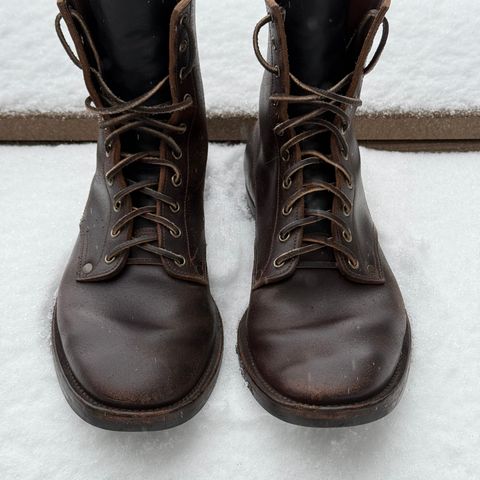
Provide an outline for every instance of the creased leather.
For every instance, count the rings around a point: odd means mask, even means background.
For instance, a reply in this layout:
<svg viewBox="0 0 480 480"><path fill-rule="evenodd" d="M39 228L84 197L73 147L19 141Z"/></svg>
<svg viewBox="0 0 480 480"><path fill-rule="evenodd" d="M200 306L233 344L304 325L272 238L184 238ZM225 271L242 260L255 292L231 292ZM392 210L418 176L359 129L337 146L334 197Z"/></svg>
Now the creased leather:
<svg viewBox="0 0 480 480"><path fill-rule="evenodd" d="M159 206L159 213L181 227L182 233L181 238L174 238L164 231L158 231L159 245L184 256L187 264L179 268L172 260L162 259L166 271L173 277L205 284L209 283L206 262L206 244L205 240L203 199L205 170L208 152L208 139L203 88L196 45L195 24L195 6L193 0L182 0L176 6L171 16L169 58L170 88L173 101L181 101L189 94L195 102L190 110L173 114L170 121L187 125L187 133L177 139L183 154L182 158L174 160L172 152L164 149L164 155L177 164L182 172L183 181L180 186L174 186L170 177L160 176L159 190L178 199L181 206L180 212L174 213L165 205ZM79 256L77 279L81 281L96 281L107 280L122 271L126 263L126 255L118 256L111 265L104 262L112 246L131 237L132 229L125 229L116 239L108 238L116 220L127 212L130 204L124 202L119 212L107 212L107 205L112 206L112 197L125 183L124 179L115 181L121 183L108 187L104 175L112 165L120 145L118 139L114 144L112 154L108 157L102 145L108 131L100 131L98 152L97 171L92 184L92 188L81 225L81 252ZM77 29L66 0L59 0L59 6L75 45L83 70L89 93L98 105L103 105L97 93L97 87L88 67L89 55ZM77 0L74 5L82 12L81 3ZM92 269L83 270L84 264L93 265ZM186 49L179 48L186 40Z"/></svg>
<svg viewBox="0 0 480 480"><path fill-rule="evenodd" d="M289 132L279 139L273 132L275 126L286 119L287 112L272 105L270 95L279 92L288 93L288 76L266 72L261 89L259 119L247 144L245 162L247 192L255 207L256 225L255 262L250 303L244 319L241 342L247 349L248 369L257 371L272 395L280 396L307 406L320 406L350 404L373 397L388 385L400 361L407 332L407 318L402 297L394 276L378 244L377 233L369 212L361 179L359 151L353 128L349 128L345 133L350 154L344 159L332 134L331 149L333 161L345 164L353 176L353 189L349 189L343 176L337 173L336 184L353 203L353 212L347 217L337 199L332 210L352 229L352 243L348 245L359 258L359 269L353 269L342 254L336 252L336 261L328 267L318 266L308 268L294 260L275 269L272 262L277 256L293 248L303 237L293 236L286 242L279 241L278 235L284 222L281 209L287 194L281 191L282 174L290 163L299 160L297 155L285 163L280 159L279 140L286 142ZM288 68L286 50L288 40L283 29L281 10L274 0L266 0L267 10L272 15L271 36L277 44L277 51L270 45L268 61L284 70ZM382 22L388 2L383 2L377 17L372 21L366 39L368 45ZM370 45L360 50L357 71L362 73ZM332 232L337 242L347 242L337 225L332 225ZM359 75L355 85L354 95L359 96L363 75ZM348 106L348 116L353 119L356 107ZM298 206L295 215L302 215L302 209ZM296 187L304 180L298 175Z"/></svg>
<svg viewBox="0 0 480 480"><path fill-rule="evenodd" d="M158 206L159 212L181 228L182 236L175 238L159 226L158 234L159 244L185 256L186 262L184 268L159 259L139 264L139 257L131 257L127 251L110 263L105 262L105 258L114 247L132 237L132 225L121 229L119 236L111 235L112 227L132 207L129 195L125 197L118 212L113 207L114 195L126 186L124 174L113 176L111 186L105 175L120 159L120 140L115 141L109 154L103 145L108 131L100 128L96 171L80 227L80 233L58 291L56 309L56 326L69 369L82 390L95 401L108 406L138 410L169 406L189 395L211 363L214 349L222 332L221 321L208 285L205 252L203 194L207 149L206 118L196 46L193 0L182 0L177 4L171 17L170 51L163 53L168 56L170 85L174 102L188 94L194 99L193 107L174 114L170 121L176 124L186 123L186 132L177 139L183 155L175 160L183 178L180 185L175 186L164 168L159 175L158 190L179 202L182 208L176 213L167 206ZM87 66L90 59L66 0L60 0L59 7L73 38L90 94L101 105L96 85ZM173 161L172 153L161 145L162 153ZM75 0L76 11L83 12L81 0Z"/></svg>
<svg viewBox="0 0 480 480"><path fill-rule="evenodd" d="M282 10L274 0L267 0L267 10L272 18L269 47L269 59L272 65L278 65L280 69L280 76L265 71L260 94L259 121L246 151L246 166L248 176L254 179L247 181L247 185L262 184L262 201L256 205L257 225L256 239L255 286L259 286L284 279L294 272L298 264L298 259L293 259L278 269L272 264L275 258L301 245L303 236L301 231L294 232L287 242L279 242L278 237L281 230L286 224L303 216L303 202L298 202L289 218L282 215L282 206L288 197L288 193L281 186L283 175L287 168L300 159L300 152L298 146L288 162L281 161L279 152L280 140L284 143L292 136L293 132L284 134L280 139L273 131L274 126L288 118L287 105L274 106L269 97L276 93L289 94L288 40L285 33ZM357 257L360 265L357 270L353 269L341 254L336 253L337 265L342 273L351 280L361 283L380 283L384 281L382 264L378 254L379 248L376 231L365 200L360 171L360 157L354 132L351 127L346 133L347 142L351 153L348 160L348 167L354 174L354 194L344 184L342 190L350 199L355 194L354 210L351 216L344 219L352 231L354 242L349 245ZM384 1L377 16L372 22L354 72L362 72L374 37L387 11ZM337 143L332 139L332 157L339 163L344 161L339 153ZM355 82L355 98L360 95L362 77L355 73L353 82ZM298 188L304 181L300 173L294 180L294 187ZM355 108L347 108L348 115L353 118L355 112ZM334 205L334 212L341 214L337 200ZM337 172L337 184L342 185L343 179ZM341 234L334 227L334 235L338 239Z"/></svg>

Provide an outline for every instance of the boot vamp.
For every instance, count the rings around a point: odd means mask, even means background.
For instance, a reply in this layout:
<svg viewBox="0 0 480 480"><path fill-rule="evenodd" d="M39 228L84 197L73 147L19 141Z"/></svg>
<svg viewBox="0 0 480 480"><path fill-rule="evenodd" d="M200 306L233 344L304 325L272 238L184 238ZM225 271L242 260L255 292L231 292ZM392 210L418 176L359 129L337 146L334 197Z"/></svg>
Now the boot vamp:
<svg viewBox="0 0 480 480"><path fill-rule="evenodd" d="M253 291L247 320L248 342L253 361L264 380L279 393L298 402L319 405L326 404L350 403L371 397L384 388L391 378L400 359L402 346L406 331L406 314L401 296L392 273L387 269L387 282L383 285L367 285L355 284L346 279L335 269L297 269L294 275L285 281L258 289Z"/></svg>
<svg viewBox="0 0 480 480"><path fill-rule="evenodd" d="M78 382L94 398L109 405L132 408L144 408L171 404L185 397L196 385L206 368L211 356L218 324L216 308L207 287L170 278L159 266L128 265L120 275L111 281L92 283L80 283L75 280L74 265L70 264L66 272L58 293L56 316L61 343L70 367Z"/></svg>

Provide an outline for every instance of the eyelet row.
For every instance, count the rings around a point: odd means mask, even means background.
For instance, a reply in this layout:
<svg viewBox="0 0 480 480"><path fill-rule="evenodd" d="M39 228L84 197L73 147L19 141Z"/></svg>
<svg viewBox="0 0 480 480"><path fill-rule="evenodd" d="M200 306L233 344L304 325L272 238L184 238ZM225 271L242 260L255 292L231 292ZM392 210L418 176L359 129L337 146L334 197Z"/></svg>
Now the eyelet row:
<svg viewBox="0 0 480 480"><path fill-rule="evenodd" d="M111 257L107 255L108 256L105 256L104 260L106 264L110 264L114 262L115 261L117 257L115 256Z"/></svg>
<svg viewBox="0 0 480 480"><path fill-rule="evenodd" d="M280 261L280 263L278 258L276 258L273 263L274 267L278 269L282 268L285 264L285 261Z"/></svg>
<svg viewBox="0 0 480 480"><path fill-rule="evenodd" d="M186 265L186 261L185 257L181 256L179 260L175 260L174 262L177 266L182 267Z"/></svg>
<svg viewBox="0 0 480 480"><path fill-rule="evenodd" d="M177 227L177 230L174 230L170 229L170 233L173 238L180 238L182 235L182 231L181 229Z"/></svg>
<svg viewBox="0 0 480 480"><path fill-rule="evenodd" d="M282 188L285 190L289 190L290 189L292 185L292 181L290 177L287 177L289 178L283 180L282 184Z"/></svg>
<svg viewBox="0 0 480 480"><path fill-rule="evenodd" d="M187 51L189 43L187 39L183 39L180 43L179 48L179 52L181 53L185 53Z"/></svg>
<svg viewBox="0 0 480 480"><path fill-rule="evenodd" d="M351 243L353 239L352 233L350 229L346 230L343 230L342 234L343 238L347 243Z"/></svg>
<svg viewBox="0 0 480 480"><path fill-rule="evenodd" d="M183 157L183 153L180 149L178 152L174 150L172 150L172 155L175 160L179 160Z"/></svg>
<svg viewBox="0 0 480 480"><path fill-rule="evenodd" d="M359 269L360 265L359 261L357 260L356 259L354 263L351 258L350 260L349 258L348 263L349 265L352 269L357 270Z"/></svg>
<svg viewBox="0 0 480 480"><path fill-rule="evenodd" d="M285 207L282 209L282 213L284 216L288 216L292 213L293 209L292 207Z"/></svg>

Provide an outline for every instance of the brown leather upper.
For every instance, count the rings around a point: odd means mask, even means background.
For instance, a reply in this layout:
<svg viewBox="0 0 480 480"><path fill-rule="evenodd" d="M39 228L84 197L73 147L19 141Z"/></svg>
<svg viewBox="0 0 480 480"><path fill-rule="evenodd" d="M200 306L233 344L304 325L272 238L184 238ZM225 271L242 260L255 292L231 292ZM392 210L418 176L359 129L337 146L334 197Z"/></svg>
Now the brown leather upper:
<svg viewBox="0 0 480 480"><path fill-rule="evenodd" d="M307 188L320 189L314 182L307 185L300 169L295 172L295 167L305 156L302 142L294 143L285 156L285 145L300 132L295 126L278 135L278 125L290 119L288 104L281 98L290 98L293 80L289 69L288 42L296 40L286 34L283 8L273 0L266 0L268 15L264 23L270 22L270 36L268 60L261 59L267 69L261 86L259 120L247 146L245 162L248 192L255 206L256 220L255 260L251 301L246 317L247 344L255 367L275 391L299 402L320 404L353 402L373 395L385 387L399 361L407 324L405 309L399 289L378 244L377 234L367 206L360 173L360 154L352 125L367 59L376 33L384 20L389 3L351 1L351 18L357 18L358 24L366 17L351 73L343 90L334 92L353 100L351 105L332 101L347 114L348 124L343 126L339 115L332 117L318 116L333 123L329 151L319 151L336 165L334 186L339 192L334 198L329 218L339 219L331 222L331 237L322 239L322 252L330 251L334 256L317 257L312 260L295 253L316 239L301 227L291 230L289 236L281 235L293 222L300 222L307 215L304 197L292 204L288 202L294 192ZM311 88L306 93L325 100L325 92ZM294 171L290 185L284 185L285 173ZM346 155L342 150L342 141L347 147ZM351 186L345 177L351 174ZM344 207L351 204L350 212Z"/></svg>
<svg viewBox="0 0 480 480"><path fill-rule="evenodd" d="M105 93L109 85L104 82L89 27L85 0L59 0L59 8L71 34L92 102L106 126L99 131L97 167L80 228L80 234L58 292L57 307L57 324L66 358L76 379L91 396L110 405L132 408L143 408L169 404L183 398L197 383L210 359L216 336L221 334L220 318L209 290L205 253L203 194L208 145L203 92L196 46L194 0L180 0L174 8L169 23L169 49L160 53L168 59L167 105L180 105L167 115L149 114L148 109L156 107L141 100L128 109L116 114L114 109L129 106L132 99L119 99ZM152 210L147 206L140 226L127 218L139 208L127 194L118 205L115 200L120 192L132 185L121 169L109 178L108 172L135 152L124 153L123 134L114 134L112 144L105 145L107 139L122 123L121 115L137 116L141 125L161 133L158 150L152 153L150 168L157 166L157 186L141 191L157 199ZM140 31L139 38L133 37L130 41L148 42L149 32ZM143 235L154 239L149 243L134 244ZM167 131L159 121L174 127ZM138 128L142 136L149 130ZM105 98L112 100L113 104L105 104ZM150 84L141 95L154 87ZM113 256L120 246L125 249ZM114 228L124 221L122 228Z"/></svg>
<svg viewBox="0 0 480 480"><path fill-rule="evenodd" d="M173 158L173 152L162 145L162 154L177 165L181 172L181 185L175 186L171 180L173 173L160 175L158 189L166 195L176 198L181 207L179 212L173 212L167 205L159 203L159 214L179 226L183 232L179 238L174 238L158 228L159 245L185 257L186 265L179 267L173 260L163 257L161 260L166 270L174 277L207 284L207 275L205 251L203 200L204 178L208 147L204 99L195 36L194 1L181 0L173 11L170 24L169 81L172 103L179 103L187 96L192 96L193 104L190 108L173 114L169 123L178 125L185 124L187 128L186 134L176 136L176 140L183 154L180 159ZM94 281L111 278L123 270L129 255L128 251L116 257L112 263L106 264L104 260L117 245L131 238L132 229L122 229L117 237L110 236L114 224L131 209L130 201L123 202L117 213L111 207L115 194L126 185L121 175L115 178L112 186L107 185L105 174L118 162L121 149L120 140L115 141L109 154L104 149L105 132L101 130L98 145L98 163L89 201L95 208L86 208L81 227L81 254L78 265L77 278L82 281ZM59 7L75 44L89 92L97 107L103 106L91 68L91 61L76 25L67 1L60 1ZM184 50L179 47L187 37L189 46ZM83 270L85 263L90 266Z"/></svg>
<svg viewBox="0 0 480 480"><path fill-rule="evenodd" d="M171 278L162 267L139 265L129 265L113 280L94 283L78 282L75 277L78 242L62 280L57 300L57 323L64 351L75 377L84 389L94 398L108 405L130 408L145 408L172 404L186 396L195 386L208 364L214 345L215 336L218 332L220 320L213 300L206 286Z"/></svg>

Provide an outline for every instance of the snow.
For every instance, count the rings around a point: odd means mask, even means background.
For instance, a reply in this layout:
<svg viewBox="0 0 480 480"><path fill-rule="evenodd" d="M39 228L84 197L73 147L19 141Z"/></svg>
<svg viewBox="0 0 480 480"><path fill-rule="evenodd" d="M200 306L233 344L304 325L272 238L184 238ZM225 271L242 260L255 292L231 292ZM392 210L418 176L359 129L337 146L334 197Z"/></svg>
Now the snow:
<svg viewBox="0 0 480 480"><path fill-rule="evenodd" d="M428 8L420 0L393 0L390 12L391 36L382 60L366 82L364 92L365 112L410 112L429 113L437 111L462 112L480 110L480 84L477 73L480 62L480 45L475 18L480 17L480 3L476 0L437 0L434 7ZM56 37L53 25L56 9L55 0L1 0L0 5L0 37L2 41L0 52L0 112L82 112L85 93L80 71L74 67L64 53ZM252 36L254 25L265 13L263 0L251 0L240 3L236 0L197 0L199 46L209 114L252 114L257 111L258 93L262 70L253 53Z"/></svg>
<svg viewBox="0 0 480 480"><path fill-rule="evenodd" d="M234 348L236 328L248 301L251 272L254 225L246 206L241 161L243 146L211 146L206 195L207 235L212 289L225 323L226 349L220 379L208 404L193 420L174 430L155 433L112 433L91 427L76 416L64 400L56 380L50 350L49 327L54 295L76 235L94 166L94 145L56 146L0 146L0 168L4 179L0 185L1 216L0 243L0 307L3 313L0 328L0 477L4 480L124 479L247 479L410 480L471 480L478 477L480 466L480 327L479 245L480 217L473 206L480 205L478 154L406 154L363 150L365 185L384 249L402 288L414 331L414 355L409 382L402 402L392 414L379 422L354 428L318 430L289 425L270 416L254 400L241 377Z"/></svg>

